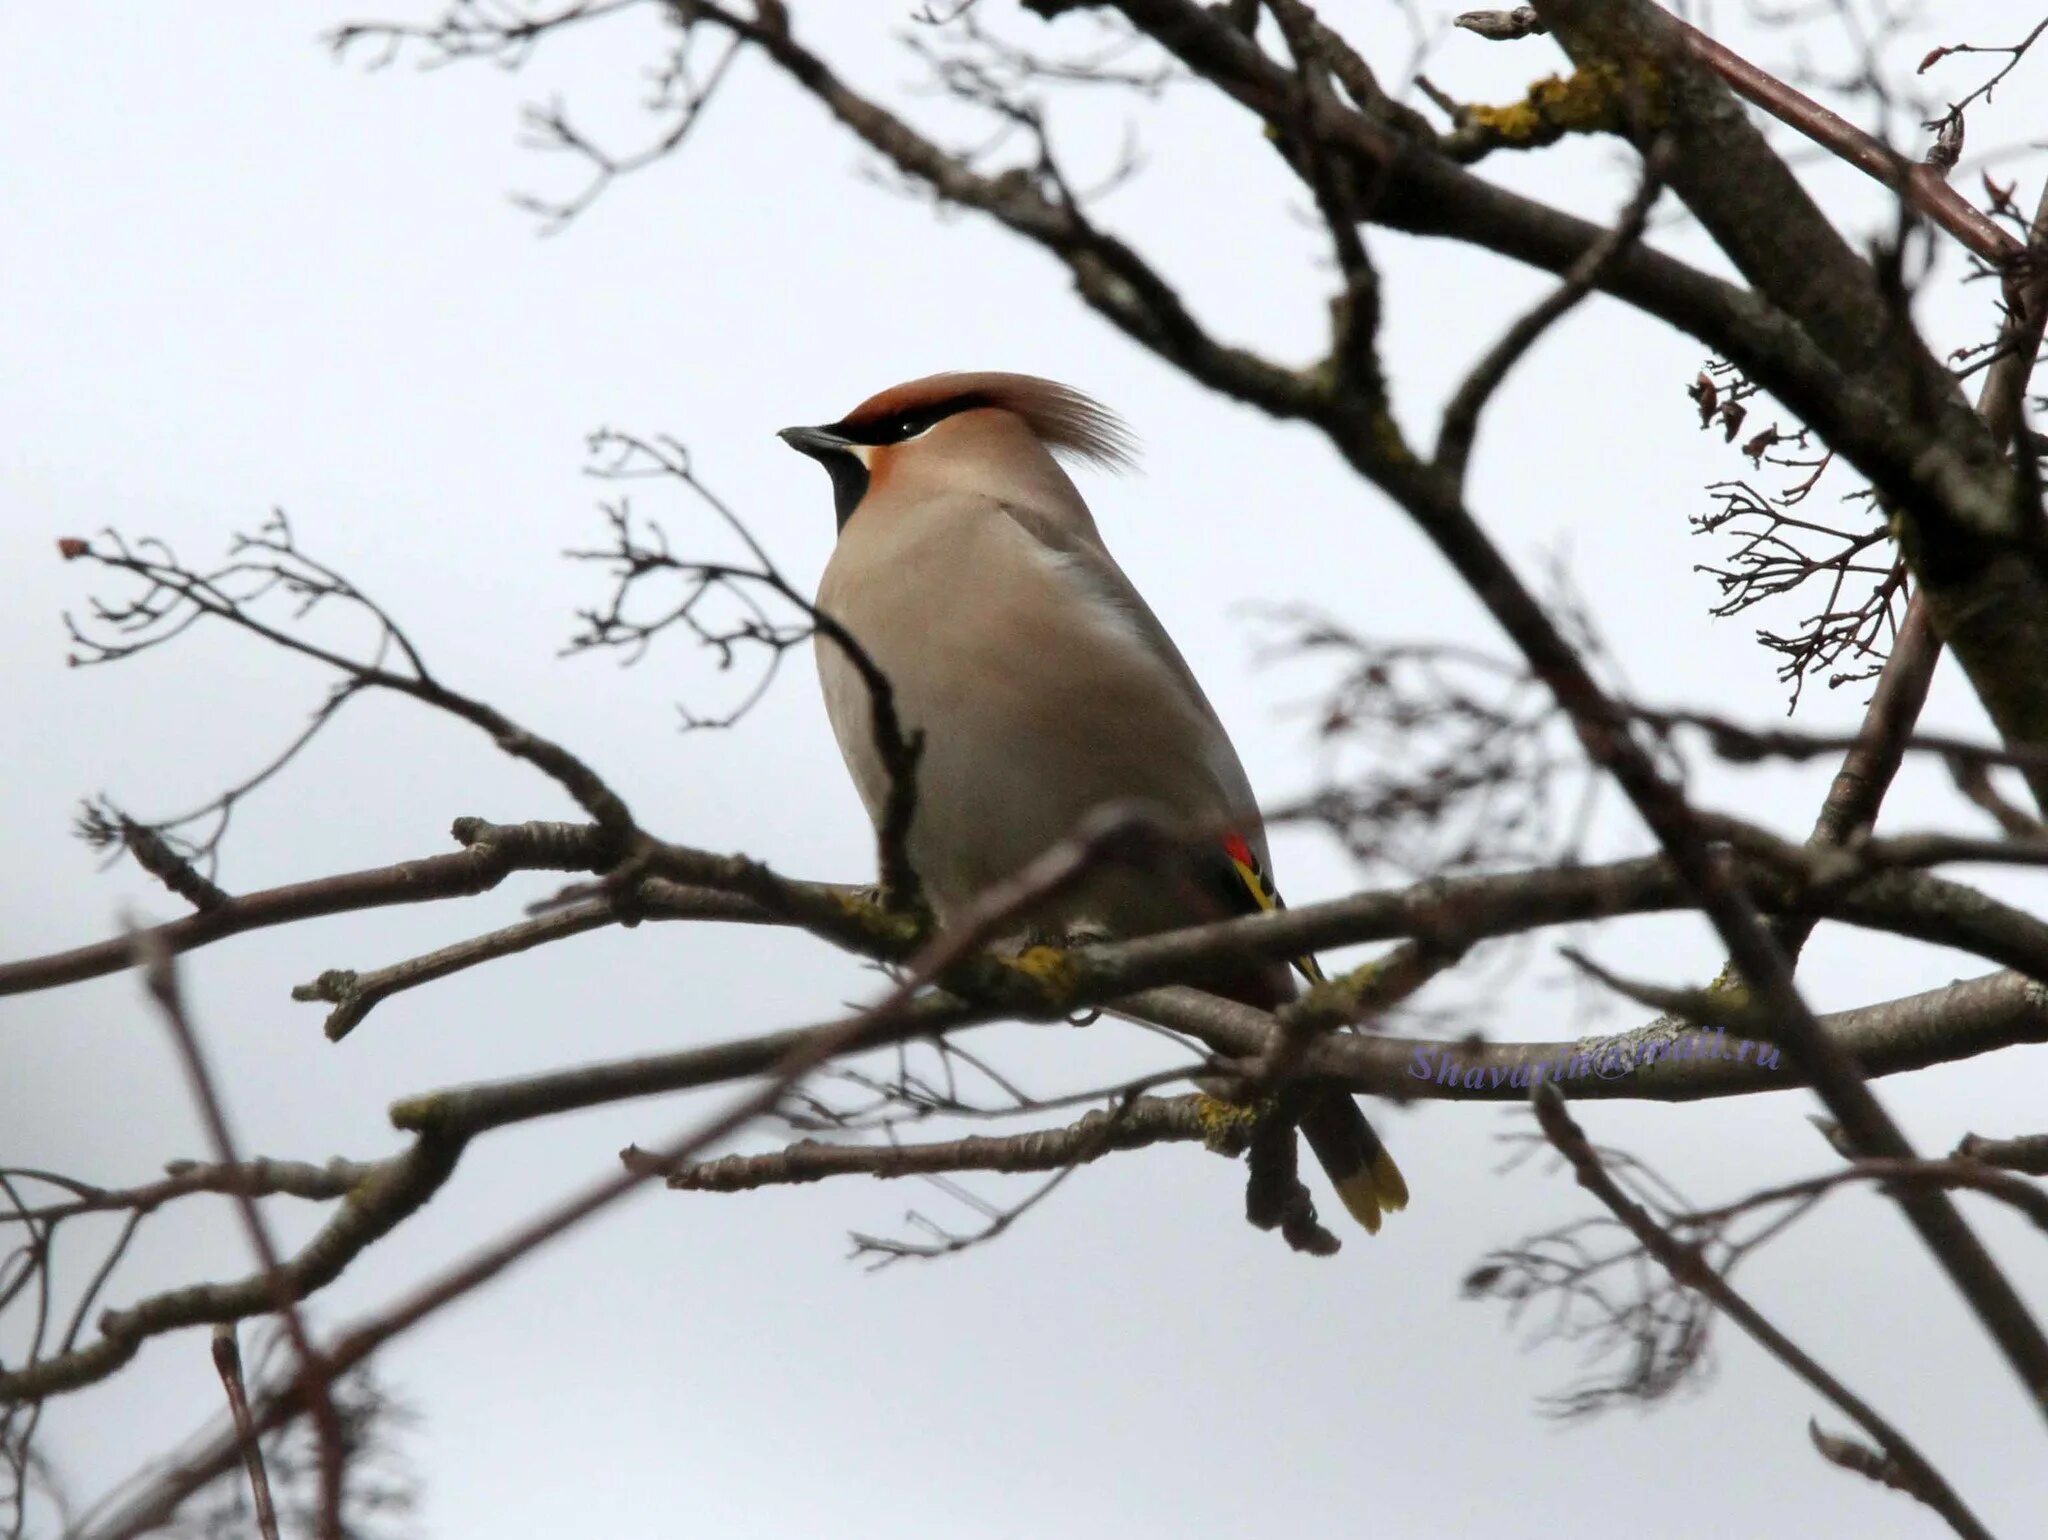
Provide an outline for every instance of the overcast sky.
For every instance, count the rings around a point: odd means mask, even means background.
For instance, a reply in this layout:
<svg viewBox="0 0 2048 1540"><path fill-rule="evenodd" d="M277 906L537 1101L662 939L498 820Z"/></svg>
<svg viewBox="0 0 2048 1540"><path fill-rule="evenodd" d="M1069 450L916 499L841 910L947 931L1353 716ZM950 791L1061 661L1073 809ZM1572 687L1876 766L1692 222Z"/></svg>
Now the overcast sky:
<svg viewBox="0 0 2048 1540"><path fill-rule="evenodd" d="M318 34L357 13L332 6L72 4L13 8L0 54L0 571L7 818L0 820L0 954L39 954L178 907L130 867L104 874L67 828L80 795L104 790L145 818L201 801L287 739L324 683L312 667L206 634L110 670L68 671L59 616L91 590L53 541L112 525L207 559L273 508L400 617L444 676L584 753L660 834L828 879L866 880L872 849L804 659L736 732L678 736L672 703L716 707L734 685L678 644L633 670L556 655L594 580L557 556L599 533L581 441L597 425L675 433L799 581L814 582L833 538L826 481L772 432L833 417L880 386L939 368L1017 368L1074 382L1123 413L1146 446L1140 475L1083 480L1108 539L1203 678L1269 804L1313 786L1309 676L1261 667L1243 601L1311 603L1376 636L1499 642L1422 541L1313 437L1201 393L1086 313L1054 265L989 228L874 187L853 144L757 61L744 61L684 156L616 188L567 233L543 240L508 192L573 192L575 168L517 145L518 104L560 94L602 129L631 133L653 28L588 27L522 75L336 64ZM1719 1329L1719 1378L1656 1412L1561 1427L1535 1409L1576 1370L1570 1349L1528 1351L1494 1306L1461 1302L1457 1281L1488 1248L1590 1210L1565 1176L1496 1171L1517 1112L1438 1104L1378 1115L1416 1196L1380 1237L1312 1262L1242 1224L1240 1172L1181 1146L1101 1163L991 1247L872 1275L845 1260L847 1231L902 1232L906 1208L968 1223L939 1193L849 1180L740 1198L648 1192L416 1335L385 1368L422 1420L407 1440L431 1536L761 1537L1516 1536L1928 1535L1934 1522L1907 1500L1824 1467L1806 1442L1806 1419L1841 1420L1739 1337ZM400 998L339 1047L288 990L330 966L374 967L509 921L554 884L538 875L478 899L268 932L191 955L184 972L246 1149L278 1156L372 1158L398 1147L382 1110L402 1093L812 1022L876 984L799 935L662 926L581 937ZM1542 343L1488 417L1471 489L1476 510L1524 570L1559 555L1639 693L1770 721L1783 703L1749 619L1715 623L1686 518L1736 465L1684 397L1700 348L1596 301ZM1742 1280L1776 1319L1920 1441L1997 1532L2035 1533L2048 1493L2034 1422L2007 1371L1887 1205L1844 1197L1752 1263ZM1106 167L1124 117L1140 119L1148 165L1100 214L1141 239L1219 332L1298 360L1314 349L1329 277L1298 198L1247 118L1184 87L1156 111L1120 98L1076 105L1075 156ZM407 703L370 699L239 817L222 880L239 890L443 851L451 818L572 816L555 787ZM0 1160L126 1184L205 1147L161 1025L121 976L0 1004ZM433 1204L318 1298L311 1314L332 1329L715 1104L706 1096L561 1119L484 1140ZM1412 431L1545 280L1458 249L1380 236L1389 366ZM1599 1105L1586 1127L1656 1162L1703 1204L1829 1164L1799 1092L1697 1106ZM52 1405L43 1446L85 1496L153 1457L218 1408L203 1331L154 1340L114 1382ZM2040 1128L2045 1047L1888 1081L1882 1095L1923 1149ZM1823 931L1801 972L1818 1007L1838 1008L1987 970L1964 957ZM223 1203L157 1218L109 1298L248 1268ZM855 82L902 98L920 72L896 41L910 4L796 7ZM1632 185L1615 146L1577 143L1486 169L1604 220ZM1034 1087L1138 1052L1099 1032L1006 1028L977 1041ZM1709 977L1719 960L1701 924L1683 917L1602 933L1598 954L1674 984ZM1547 41L1493 47L1455 36L1429 67L1458 96L1500 100L1561 62ZM1823 774L1699 769L1702 792L1803 837ZM1499 1004L1499 1031L1548 1038L1585 1029L1546 952ZM1922 313L1942 347L1987 336L1993 295L1947 253ZM1282 886L1297 903L1340 895L1360 878L1328 840L1294 829L1275 839ZM1973 147L2041 137L2036 59L1971 126ZM1888 827L1971 826L1935 773L1911 767L1886 811ZM1941 29L1900 43L2008 40L2010 0L1951 0ZM1410 45L1390 4L1327 8L1393 74ZM2048 1311L2039 1247L1979 1205L1982 1229ZM1883 202L1825 167L1814 178L1860 233L1884 228ZM1929 720L1976 735L1982 718L1945 668ZM1800 720L1847 729L1862 697L1816 689ZM652 487L640 499L680 537L702 526ZM295 1239L320 1218L302 1207L276 1220Z"/></svg>

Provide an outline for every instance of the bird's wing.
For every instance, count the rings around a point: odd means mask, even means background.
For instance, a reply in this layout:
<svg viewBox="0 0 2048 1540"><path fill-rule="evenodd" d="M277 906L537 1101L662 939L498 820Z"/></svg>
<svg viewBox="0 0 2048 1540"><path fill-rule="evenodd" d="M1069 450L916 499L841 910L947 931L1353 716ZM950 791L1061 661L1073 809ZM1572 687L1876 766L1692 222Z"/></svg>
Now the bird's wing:
<svg viewBox="0 0 2048 1540"><path fill-rule="evenodd" d="M1219 876L1237 912L1249 914L1282 910L1286 906L1267 872L1265 864L1246 838L1232 832L1222 839ZM1312 953L1291 959L1293 968L1308 982L1312 984L1325 982L1325 974Z"/></svg>
<svg viewBox="0 0 2048 1540"><path fill-rule="evenodd" d="M1001 510L1043 547L1058 556L1097 601L1115 611L1132 638L1158 660L1212 729L1204 746L1210 770L1237 818L1238 832L1262 864L1268 859L1265 833L1251 785L1222 722L1173 640L1137 589L1091 529L1077 529L1070 521L1051 517L1020 504L1004 502Z"/></svg>

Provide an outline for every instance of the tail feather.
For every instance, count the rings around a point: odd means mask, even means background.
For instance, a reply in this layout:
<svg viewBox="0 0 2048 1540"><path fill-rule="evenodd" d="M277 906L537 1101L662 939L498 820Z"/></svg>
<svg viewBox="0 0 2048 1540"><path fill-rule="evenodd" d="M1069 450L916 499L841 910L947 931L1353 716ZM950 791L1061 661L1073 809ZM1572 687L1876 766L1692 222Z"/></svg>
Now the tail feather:
<svg viewBox="0 0 2048 1540"><path fill-rule="evenodd" d="M1336 1090L1305 1093L1297 1123L1350 1214L1370 1233L1378 1233L1383 1213L1405 1209L1409 1196L1404 1178L1351 1096ZM1271 912L1285 907L1250 842L1241 835L1232 834L1222 842L1222 859L1215 867L1220 895L1229 909L1241 913ZM1225 995L1270 1012L1295 996L1286 966L1269 966L1217 985ZM1312 954L1292 959L1292 965L1310 985L1325 983L1325 974Z"/></svg>
<svg viewBox="0 0 2048 1540"><path fill-rule="evenodd" d="M1303 1111L1298 1125L1351 1216L1370 1233L1378 1233L1383 1213L1405 1209L1409 1196L1406 1182L1391 1156L1351 1097L1338 1091L1316 1094Z"/></svg>

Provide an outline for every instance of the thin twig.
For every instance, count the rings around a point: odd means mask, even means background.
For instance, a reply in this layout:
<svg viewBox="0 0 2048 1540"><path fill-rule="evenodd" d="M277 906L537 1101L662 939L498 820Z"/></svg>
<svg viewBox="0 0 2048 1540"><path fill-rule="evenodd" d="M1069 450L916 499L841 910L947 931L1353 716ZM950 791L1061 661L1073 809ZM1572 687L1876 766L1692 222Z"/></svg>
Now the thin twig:
<svg viewBox="0 0 2048 1540"><path fill-rule="evenodd" d="M1618 1186L1567 1109L1564 1096L1548 1084L1532 1094L1532 1106L1544 1134L1571 1165L1580 1184L1597 1197L1679 1284L1699 1291L1785 1367L1834 1404L1876 1441L1907 1479L1903 1489L1937 1511L1957 1534L1973 1540L1992 1540L1989 1533L1940 1474L1901 1433L1773 1325L1700 1257L1699 1251L1668 1232Z"/></svg>
<svg viewBox="0 0 2048 1540"><path fill-rule="evenodd" d="M943 1142L867 1145L804 1140L768 1154L729 1156L676 1169L657 1165L645 1152L631 1147L621 1157L628 1165L664 1178L667 1186L681 1191L732 1193L768 1186L804 1184L846 1174L882 1178L973 1171L1007 1174L1047 1171L1094 1160L1113 1152L1143 1148L1162 1142L1200 1142L1213 1136L1212 1100L1192 1094L1173 1098L1139 1097L1114 1112L1096 1109L1070 1125L1003 1136L972 1136Z"/></svg>
<svg viewBox="0 0 2048 1540"><path fill-rule="evenodd" d="M1961 1150L1951 1158L1907 1161L1860 1159L1819 1176L1764 1188L1734 1203L1685 1215L1681 1222L1688 1227L1707 1227L1756 1209L1825 1193L1847 1184L1916 1182L1974 1191L2004 1203L2027 1217L2039 1229L2048 1233L2048 1192L2023 1178Z"/></svg>
<svg viewBox="0 0 2048 1540"><path fill-rule="evenodd" d="M334 1370L312 1342L294 1290L254 1196L244 1187L233 1192L250 1240L298 1358L298 1379L316 1431L320 1473L318 1523L319 1540L342 1540L341 1502L347 1444L332 1394ZM240 1160L210 1068L184 1002L171 953L160 945L151 945L145 932L136 937L136 958L147 990L165 1017L218 1159L226 1166L240 1166ZM216 1363L221 1350L216 1340Z"/></svg>
<svg viewBox="0 0 2048 1540"><path fill-rule="evenodd" d="M1962 1139L1954 1152L1955 1156L2038 1176L2048 1176L2048 1133L1998 1139L1969 1134Z"/></svg>
<svg viewBox="0 0 2048 1540"><path fill-rule="evenodd" d="M2015 239L1949 186L1939 168L1914 162L1687 23L1674 17L1671 23L1693 56L1709 67L1738 94L1897 193L1972 252L1997 266L2013 261L2024 248Z"/></svg>
<svg viewBox="0 0 2048 1540"><path fill-rule="evenodd" d="M250 1412L234 1322L216 1323L212 1339L212 1356L226 1392L236 1436L240 1443L251 1489L255 1517L261 1540L279 1540L278 1524L262 1448Z"/></svg>
<svg viewBox="0 0 2048 1540"><path fill-rule="evenodd" d="M1641 182L1613 228L1574 262L1559 286L1515 322L1473 368L1444 409L1434 455L1436 465L1452 482L1462 485L1481 413L1510 371L1539 338L1590 294L1614 260L1639 240L1662 187L1655 145L1647 156Z"/></svg>

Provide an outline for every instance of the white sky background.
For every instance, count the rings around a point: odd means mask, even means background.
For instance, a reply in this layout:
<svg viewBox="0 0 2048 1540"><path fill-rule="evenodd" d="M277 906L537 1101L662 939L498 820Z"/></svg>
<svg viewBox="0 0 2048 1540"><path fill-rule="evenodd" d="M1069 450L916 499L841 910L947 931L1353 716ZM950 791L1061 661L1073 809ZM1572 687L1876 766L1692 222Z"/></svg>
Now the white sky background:
<svg viewBox="0 0 2048 1540"><path fill-rule="evenodd" d="M1308 602L1383 637L1496 639L1423 541L1313 437L1197 391L1084 311L1053 264L973 217L944 218L862 181L856 146L760 62L745 61L681 158L616 188L564 236L542 241L507 190L569 191L574 168L515 147L516 106L560 92L596 127L632 130L650 29L588 28L521 76L335 65L316 36L354 8L76 4L13 9L0 53L0 348L0 653L11 745L0 769L0 954L29 955L105 935L124 911L168 918L178 905L130 867L105 876L66 829L80 795L103 789L145 818L205 799L292 734L324 681L283 656L205 634L110 670L67 671L58 616L91 589L53 541L113 524L206 560L271 508L399 615L443 676L584 753L661 834L825 878L865 879L872 848L802 659L739 731L678 737L671 702L714 707L732 686L678 640L634 671L554 654L599 581L556 555L599 534L580 444L595 425L677 433L795 577L814 582L833 537L825 478L771 436L782 424L827 420L883 384L943 367L1026 369L1073 381L1122 411L1148 446L1141 476L1083 479L1108 537L1207 685L1269 803L1312 785L1308 675L1259 669L1240 600ZM429 1535L1118 1536L1929 1535L1932 1517L1817 1460L1804 1424L1842 1420L1729 1330L1707 1395L1564 1428L1533 1409L1575 1369L1569 1349L1524 1350L1495 1307L1459 1301L1457 1281L1487 1249L1590 1209L1556 1172L1493 1173L1518 1112L1435 1104L1379 1117L1417 1196L1383 1234L1316 1263L1241 1223L1241 1171L1182 1147L1103 1161L992 1247L870 1276L843 1260L847 1230L900 1233L906 1207L971 1222L928 1188L844 1181L741 1197L647 1193L417 1334L384 1367L424 1420L409 1438ZM660 926L582 937L390 1001L339 1048L287 990L330 966L373 967L512 920L555 881L536 874L477 899L270 931L189 956L184 972L246 1151L320 1159L395 1149L382 1109L412 1090L720 1039L823 1018L875 982L798 934ZM1693 422L1694 343L1596 300L1543 342L1488 415L1471 493L1481 517L1525 572L1558 551L1640 694L1772 720L1783 698L1748 618L1714 624L1686 518L1740 461ZM1742 1275L1764 1309L1920 1441L1996 1531L2033 1533L2048 1493L2035 1425L2006 1370L1892 1210L1863 1195L1836 1200ZM1185 87L1155 110L1112 99L1075 105L1079 166L1106 164L1122 118L1141 113L1150 164L1100 215L1139 237L1217 330L1294 360L1315 347L1329 275L1296 193L1246 117ZM372 698L239 816L223 879L239 890L447 850L450 818L572 816L564 797L460 726ZM127 977L0 1004L0 1159L125 1184L205 1147L163 1030ZM557 1120L482 1140L444 1193L315 1302L317 1321L339 1325L715 1104L709 1095ZM1387 301L1385 352L1411 432L1546 279L1453 247L1375 236ZM1655 1161L1704 1204L1829 1164L1798 1093L1695 1106L1589 1105L1588 1130ZM44 1442L83 1496L148 1460L218 1407L204 1331L155 1340L113 1383L53 1405ZM1923 1148L2039 1128L2044 1048L1886 1082L1881 1093ZM1801 974L1822 1009L1932 986L1983 964L1824 931ZM157 1218L109 1300L249 1266L223 1202ZM918 78L894 4L798 7L799 23L861 86L892 91ZM1631 186L1616 146L1576 143L1485 169L1604 220ZM1560 62L1546 41L1499 47L1454 36L1429 68L1455 94L1499 101ZM1639 975L1696 982L1719 963L1701 924L1684 918L1603 933L1595 952ZM1128 1056L1116 1042L1013 1027L977 1039L1034 1086ZM1825 773L1701 771L1708 793L1803 836ZM1505 1032L1564 1037L1583 1027L1544 956L1501 1005ZM1295 902L1338 896L1359 879L1320 836L1283 831L1276 861ZM2031 58L1993 108L1972 114L1973 148L2040 137L2039 63ZM1992 290L1937 281L1923 311L1943 347L1989 334ZM1937 771L1908 769L1886 826L1966 825ZM1390 5L1328 8L1391 75L1409 46ZM2016 7L1972 0L1911 41L2008 41ZM1979 1204L1973 1214L2047 1312L2038 1248ZM1815 176L1861 231L1883 227L1883 200L1827 168ZM1930 721L1977 733L1982 720L1945 665ZM1800 720L1847 729L1862 696L1814 690ZM705 525L649 487L680 548ZM276 1216L294 1240L321 1217L302 1207Z"/></svg>

